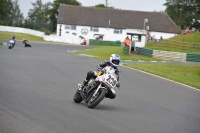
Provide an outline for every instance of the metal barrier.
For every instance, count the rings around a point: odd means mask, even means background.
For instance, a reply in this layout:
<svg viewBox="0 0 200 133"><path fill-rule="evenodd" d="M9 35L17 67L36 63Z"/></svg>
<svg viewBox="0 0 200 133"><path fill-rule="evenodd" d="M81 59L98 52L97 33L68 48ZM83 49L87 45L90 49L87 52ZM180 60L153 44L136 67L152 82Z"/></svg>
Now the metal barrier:
<svg viewBox="0 0 200 133"><path fill-rule="evenodd" d="M200 62L200 54L187 54L186 61L193 62Z"/></svg>
<svg viewBox="0 0 200 133"><path fill-rule="evenodd" d="M145 48L136 47L136 50L137 54L146 56L153 57L153 50Z"/></svg>
<svg viewBox="0 0 200 133"><path fill-rule="evenodd" d="M131 50L130 49L129 47L123 47L123 53L126 55L130 55Z"/></svg>

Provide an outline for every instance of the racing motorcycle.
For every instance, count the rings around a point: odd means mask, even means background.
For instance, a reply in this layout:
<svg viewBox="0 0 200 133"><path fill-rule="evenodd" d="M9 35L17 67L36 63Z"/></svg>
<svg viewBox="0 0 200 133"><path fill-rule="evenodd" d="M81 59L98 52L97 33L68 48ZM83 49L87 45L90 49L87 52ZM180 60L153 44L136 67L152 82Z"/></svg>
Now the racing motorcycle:
<svg viewBox="0 0 200 133"><path fill-rule="evenodd" d="M88 85L83 88L81 84L78 84L78 88L73 98L73 100L77 103L79 103L83 101L86 103L87 103L88 108L94 108L103 100L106 95L106 94L111 93L115 93L114 87L115 88L118 82L117 80L118 76L115 72L115 70L113 67L107 66L100 70L102 71L97 72L96 77L97 75L96 79L94 79L92 78L88 83Z"/></svg>
<svg viewBox="0 0 200 133"><path fill-rule="evenodd" d="M15 44L15 40L14 39L10 39L10 41L8 45L8 49L12 49L13 48Z"/></svg>

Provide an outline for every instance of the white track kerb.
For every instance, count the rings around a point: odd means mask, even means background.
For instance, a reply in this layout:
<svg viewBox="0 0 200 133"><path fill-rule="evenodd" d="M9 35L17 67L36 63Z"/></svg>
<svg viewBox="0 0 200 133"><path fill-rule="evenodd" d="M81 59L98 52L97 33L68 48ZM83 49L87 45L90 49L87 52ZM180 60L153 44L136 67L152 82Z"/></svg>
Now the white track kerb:
<svg viewBox="0 0 200 133"><path fill-rule="evenodd" d="M122 65L122 67L124 67L134 70L147 74L157 77L163 79L176 83L187 87L191 88L200 92L200 89L199 89L186 85L172 80L159 76L146 72L136 69L125 66Z"/></svg>

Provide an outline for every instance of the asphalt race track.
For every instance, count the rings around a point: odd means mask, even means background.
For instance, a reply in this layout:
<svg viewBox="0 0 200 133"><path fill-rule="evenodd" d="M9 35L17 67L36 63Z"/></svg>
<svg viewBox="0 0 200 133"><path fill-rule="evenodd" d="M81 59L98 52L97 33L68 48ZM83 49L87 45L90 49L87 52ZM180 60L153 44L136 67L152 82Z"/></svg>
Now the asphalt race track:
<svg viewBox="0 0 200 133"><path fill-rule="evenodd" d="M120 90L116 89L117 96L115 100L105 99L94 109L88 109L85 103L76 104L73 100L73 96L76 90L78 83L82 83L86 75L87 71L95 70L96 65L101 62L88 57L76 55L67 52L71 50L88 49L88 46L81 46L65 45L42 43L35 43L31 42L32 48L25 48L21 42L17 42L16 46L11 51L5 46L0 46L0 132L3 133L200 133L200 91L157 77L124 67L120 66L120 78L121 86Z"/></svg>

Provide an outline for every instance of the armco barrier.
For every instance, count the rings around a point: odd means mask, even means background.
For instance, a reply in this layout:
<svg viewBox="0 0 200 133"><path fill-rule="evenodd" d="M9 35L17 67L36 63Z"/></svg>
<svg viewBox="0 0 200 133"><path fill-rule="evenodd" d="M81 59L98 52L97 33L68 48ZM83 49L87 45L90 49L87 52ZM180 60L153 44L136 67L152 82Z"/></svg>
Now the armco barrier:
<svg viewBox="0 0 200 133"><path fill-rule="evenodd" d="M200 54L187 54L187 56L186 61L193 62L200 62Z"/></svg>
<svg viewBox="0 0 200 133"><path fill-rule="evenodd" d="M166 60L184 61L195 62L200 62L200 54L191 54L187 53L175 52L162 51L158 50L153 50L145 48L142 48L136 47L136 50L137 54L146 56L158 58Z"/></svg>
<svg viewBox="0 0 200 133"><path fill-rule="evenodd" d="M102 46L121 46L121 42L119 41L106 41L96 40L90 39L89 41L89 45Z"/></svg>
<svg viewBox="0 0 200 133"><path fill-rule="evenodd" d="M130 48L128 47L123 47L123 53L126 55L130 55Z"/></svg>
<svg viewBox="0 0 200 133"><path fill-rule="evenodd" d="M153 50L144 48L136 47L136 50L137 54L141 55L150 56L148 57L153 57Z"/></svg>

